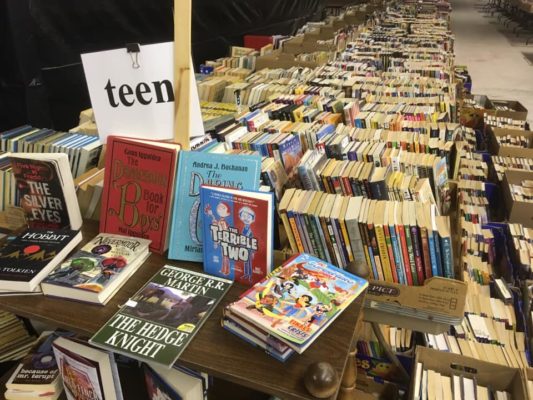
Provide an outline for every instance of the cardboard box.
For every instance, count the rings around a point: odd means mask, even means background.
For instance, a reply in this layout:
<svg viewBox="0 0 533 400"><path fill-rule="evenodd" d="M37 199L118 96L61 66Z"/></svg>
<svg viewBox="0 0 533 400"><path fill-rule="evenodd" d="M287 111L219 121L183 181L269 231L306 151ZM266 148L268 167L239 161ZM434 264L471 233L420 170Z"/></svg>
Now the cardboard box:
<svg viewBox="0 0 533 400"><path fill-rule="evenodd" d="M528 399L524 382L520 369L503 366L452 353L443 352L421 346L417 346L414 368L420 361L426 369L431 369L445 376L461 375L468 378L475 379L478 385L489 387L495 390L501 390L509 392L513 400L524 400ZM412 378L409 399L414 399L414 377Z"/></svg>
<svg viewBox="0 0 533 400"><path fill-rule="evenodd" d="M425 281L423 286L409 286L386 282L370 281L365 300L365 309L364 320L371 322L385 323L403 328L438 334L449 330L450 321L461 322L464 317L464 312L467 290L466 283L456 280L439 277L433 277Z"/></svg>
<svg viewBox="0 0 533 400"><path fill-rule="evenodd" d="M489 127L487 131L490 141L490 145L491 153L501 156L524 157L533 158L533 132L524 130ZM506 136L510 136L514 137L523 136L529 139L529 148L523 148L510 146L500 145L497 139L499 137L504 137Z"/></svg>
<svg viewBox="0 0 533 400"><path fill-rule="evenodd" d="M296 55L304 53L312 53L318 51L335 51L337 46L333 45L321 44L316 43L316 40L310 41L305 41L305 35L300 35L288 40L283 43L282 52L289 54ZM326 39L332 39L330 37Z"/></svg>
<svg viewBox="0 0 533 400"><path fill-rule="evenodd" d="M487 110L487 114L499 117L510 118L516 120L527 120L528 111L520 102L512 100L504 100L490 99L494 109ZM510 111L506 111L496 110L496 106L506 106L512 110Z"/></svg>
<svg viewBox="0 0 533 400"><path fill-rule="evenodd" d="M490 110L493 110L493 106L490 100L487 96L483 95L466 95L464 98L467 100L473 101L476 103L476 107L464 102L460 106L460 123L465 126L475 129L480 129L483 127L484 119L484 114Z"/></svg>
<svg viewBox="0 0 533 400"><path fill-rule="evenodd" d="M526 227L533 228L533 203L518 201L516 201L511 197L510 184L519 184L524 180L533 180L533 171L525 171L509 169L505 171L503 181L503 195L506 207L509 222L516 223L520 223Z"/></svg>

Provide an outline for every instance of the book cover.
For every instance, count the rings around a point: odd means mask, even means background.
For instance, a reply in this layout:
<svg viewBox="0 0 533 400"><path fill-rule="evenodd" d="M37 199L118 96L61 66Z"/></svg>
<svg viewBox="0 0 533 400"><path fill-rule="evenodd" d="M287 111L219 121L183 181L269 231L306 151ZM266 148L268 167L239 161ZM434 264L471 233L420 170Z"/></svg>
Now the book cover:
<svg viewBox="0 0 533 400"><path fill-rule="evenodd" d="M179 145L147 141L111 136L107 142L105 173L101 209L100 232L129 236L151 240L150 250L162 254L167 248L168 223L171 209L177 158Z"/></svg>
<svg viewBox="0 0 533 400"><path fill-rule="evenodd" d="M201 205L203 214L204 252L204 271L210 274L233 280L248 285L256 283L271 271L273 254L273 217L274 197L273 193L244 191L208 186L201 186Z"/></svg>
<svg viewBox="0 0 533 400"><path fill-rule="evenodd" d="M81 233L77 231L66 230L60 231L36 230L30 229L20 234L0 248L0 287L4 289L15 289L32 291L51 269L55 267L77 243L81 242Z"/></svg>
<svg viewBox="0 0 533 400"><path fill-rule="evenodd" d="M54 355L52 344L55 339L60 336L69 336L74 334L66 332L61 332L44 332L29 352L23 359L7 383L6 388L14 390L22 390L44 392L49 391L53 392L58 391L61 386L61 380L59 377L59 370Z"/></svg>
<svg viewBox="0 0 533 400"><path fill-rule="evenodd" d="M300 353L367 287L368 282L319 259L304 253L293 257L243 294L240 300L229 305L230 311L257 326L267 331L284 341L295 350Z"/></svg>
<svg viewBox="0 0 533 400"><path fill-rule="evenodd" d="M226 187L244 190L259 190L259 176L261 172L261 157L257 155L242 155L236 156L221 154L209 154L196 152L182 151L180 155L176 184L176 192L174 198L173 215L171 226L169 248L169 258L183 260L199 262L203 260L202 241L203 214L200 210L200 186L203 184Z"/></svg>
<svg viewBox="0 0 533 400"><path fill-rule="evenodd" d="M146 362L161 364L170 367L183 351L233 283L228 280L173 266L165 265L90 339L90 344Z"/></svg>
<svg viewBox="0 0 533 400"><path fill-rule="evenodd" d="M43 291L47 294L47 285L56 285L99 293L103 291L123 274L128 274L128 270L132 263L147 252L150 241L145 239L100 233L51 272L43 282Z"/></svg>
<svg viewBox="0 0 533 400"><path fill-rule="evenodd" d="M90 360L54 344L53 348L55 356L63 381L64 389L68 400L105 400L100 368L97 362Z"/></svg>
<svg viewBox="0 0 533 400"><path fill-rule="evenodd" d="M13 175L16 181L17 197L26 216L28 226L33 229L48 229L52 230L70 228L75 230L81 228L81 216L76 199L72 177L68 163L68 156L64 154L49 154L49 159L45 159L45 155L37 155L21 153L10 157Z"/></svg>

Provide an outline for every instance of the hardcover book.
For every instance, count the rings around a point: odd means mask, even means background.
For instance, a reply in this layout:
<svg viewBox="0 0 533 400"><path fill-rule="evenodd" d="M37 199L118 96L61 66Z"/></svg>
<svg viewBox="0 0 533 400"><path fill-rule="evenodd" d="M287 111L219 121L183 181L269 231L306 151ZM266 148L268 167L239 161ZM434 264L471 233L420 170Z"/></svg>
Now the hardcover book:
<svg viewBox="0 0 533 400"><path fill-rule="evenodd" d="M123 400L121 387L117 369L113 354L108 352L97 349L82 341L63 337L59 337L54 341L53 346L54 355L62 377L64 389L68 400Z"/></svg>
<svg viewBox="0 0 533 400"><path fill-rule="evenodd" d="M172 266L166 265L153 276L90 340L92 344L105 349L147 362L160 364L170 367L184 350L230 287L232 282L228 280Z"/></svg>
<svg viewBox="0 0 533 400"><path fill-rule="evenodd" d="M259 178L261 171L261 157L257 155L242 155L236 156L221 154L209 154L197 152L181 151L176 182L176 192L174 196L173 216L171 225L169 247L169 259L175 259L199 262L203 260L202 243L203 214L200 210L200 185L205 184L247 190L257 190L259 186Z"/></svg>
<svg viewBox="0 0 533 400"><path fill-rule="evenodd" d="M30 229L4 244L0 249L0 290L32 292L38 289L39 284L69 253L82 239L81 231L73 231L69 230L59 231L35 230Z"/></svg>
<svg viewBox="0 0 533 400"><path fill-rule="evenodd" d="M67 154L59 153L52 154L22 153L17 154L9 156L21 206L25 212L28 226L33 229L60 229L69 228L73 230L81 229L82 219L78 204Z"/></svg>
<svg viewBox="0 0 533 400"><path fill-rule="evenodd" d="M150 240L101 233L91 240L59 266L42 282L42 289L44 294L84 301L105 304L132 274L139 268L149 255L148 249Z"/></svg>
<svg viewBox="0 0 533 400"><path fill-rule="evenodd" d="M167 239L175 178L177 159L180 148L179 144L110 136L107 142L105 173L101 209L100 228L101 232L137 237L151 240L150 250L162 254L168 247Z"/></svg>
<svg viewBox="0 0 533 400"><path fill-rule="evenodd" d="M307 349L320 334L353 301L367 288L368 282L334 266L310 255L303 253L290 259L242 295L241 299L227 306L230 311L250 323L265 330L285 343L299 353Z"/></svg>
<svg viewBox="0 0 533 400"><path fill-rule="evenodd" d="M251 285L263 279L265 275L271 271L273 254L273 227L274 197L273 193L244 191L208 186L201 186L201 204L203 215L204 253L204 271L210 274L230 279L245 284Z"/></svg>

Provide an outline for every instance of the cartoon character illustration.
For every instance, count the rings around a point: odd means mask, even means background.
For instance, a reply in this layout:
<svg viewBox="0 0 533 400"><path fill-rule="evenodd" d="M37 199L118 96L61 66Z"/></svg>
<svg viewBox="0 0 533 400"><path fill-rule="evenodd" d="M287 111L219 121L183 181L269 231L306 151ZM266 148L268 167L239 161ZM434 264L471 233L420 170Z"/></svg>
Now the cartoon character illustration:
<svg viewBox="0 0 533 400"><path fill-rule="evenodd" d="M314 323L320 326L326 319L326 314L333 309L331 305L326 305L322 303L318 303L315 307L313 313L310 318L307 322L308 326Z"/></svg>
<svg viewBox="0 0 533 400"><path fill-rule="evenodd" d="M281 311L281 317L291 317L297 320L301 320L306 318L308 314L308 308L310 307L313 300L312 296L305 294L296 299L295 301L287 304ZM274 327L281 322L284 318L279 318L273 322L271 326Z"/></svg>
<svg viewBox="0 0 533 400"><path fill-rule="evenodd" d="M216 212L219 218L218 221L215 217L211 208L209 204L205 207L205 214L211 217L212 221L212 225L217 225L220 231L228 230L229 226L226 220L231 214L229 205L227 203L220 201L216 207ZM230 261L229 257L224 255L221 248L222 266L220 272L221 274L226 275L230 275ZM217 247L217 243L215 243L215 248Z"/></svg>
<svg viewBox="0 0 533 400"><path fill-rule="evenodd" d="M242 235L253 239L253 234L251 226L255 221L256 216L254 211L248 206L243 206L239 211L239 218L244 225L242 231ZM248 260L244 264L244 270L243 279L248 279L246 280L252 281L253 266L253 260L254 252L250 250Z"/></svg>
<svg viewBox="0 0 533 400"><path fill-rule="evenodd" d="M120 273L127 264L127 260L121 256L112 257L102 260L100 264L101 268L101 273L97 278L95 282L104 285L108 281L116 274Z"/></svg>
<svg viewBox="0 0 533 400"><path fill-rule="evenodd" d="M274 282L270 282L267 286L265 286L262 290L257 292L255 298L255 303L246 307L249 309L255 309L260 312L268 316L273 317L274 308L278 303L278 298L274 294L270 293Z"/></svg>

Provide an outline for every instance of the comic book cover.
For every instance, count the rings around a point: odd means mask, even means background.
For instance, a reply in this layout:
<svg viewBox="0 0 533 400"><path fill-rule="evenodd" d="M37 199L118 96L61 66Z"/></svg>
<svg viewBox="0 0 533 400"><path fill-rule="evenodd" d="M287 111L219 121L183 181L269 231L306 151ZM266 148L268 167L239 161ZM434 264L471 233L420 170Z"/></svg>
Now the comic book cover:
<svg viewBox="0 0 533 400"><path fill-rule="evenodd" d="M201 186L201 206L203 211L204 257L204 271L210 274L233 280L244 284L251 285L261 280L271 271L273 251L273 193L244 191L208 186Z"/></svg>
<svg viewBox="0 0 533 400"><path fill-rule="evenodd" d="M242 298L228 307L232 312L278 337L299 353L303 352L320 333L324 329L366 288L368 282L315 257L302 253L289 260L243 294Z"/></svg>

